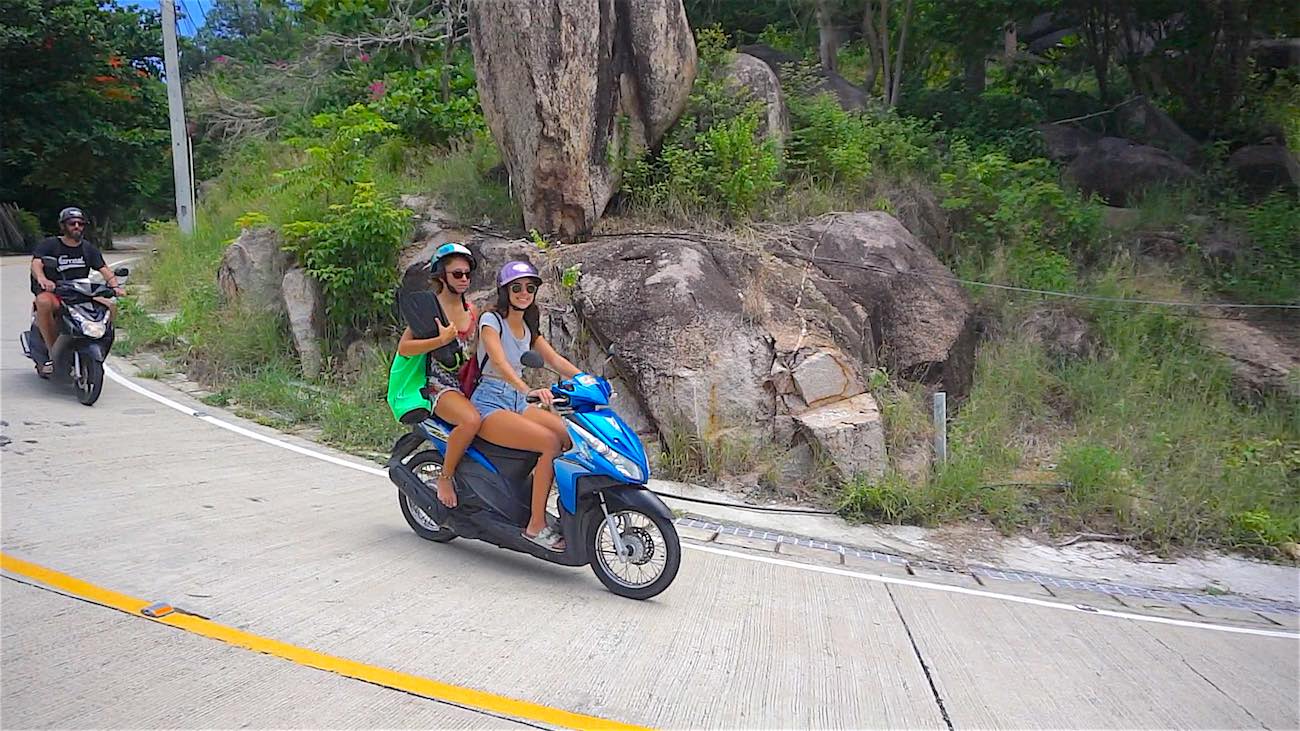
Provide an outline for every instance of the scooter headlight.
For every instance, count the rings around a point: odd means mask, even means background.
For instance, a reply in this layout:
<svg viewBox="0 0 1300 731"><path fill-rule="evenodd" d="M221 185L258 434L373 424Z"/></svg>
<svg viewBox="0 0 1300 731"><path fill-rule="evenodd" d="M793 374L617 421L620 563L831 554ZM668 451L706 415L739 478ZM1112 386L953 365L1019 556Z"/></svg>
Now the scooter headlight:
<svg viewBox="0 0 1300 731"><path fill-rule="evenodd" d="M612 464L617 471L625 477L635 482L641 481L646 477L639 466L613 449L608 445L577 424L570 422L569 426L585 443L589 448L595 451Z"/></svg>
<svg viewBox="0 0 1300 731"><path fill-rule="evenodd" d="M80 324L82 330L85 335L90 338L95 339L101 338L106 334L107 324L101 321L83 320Z"/></svg>

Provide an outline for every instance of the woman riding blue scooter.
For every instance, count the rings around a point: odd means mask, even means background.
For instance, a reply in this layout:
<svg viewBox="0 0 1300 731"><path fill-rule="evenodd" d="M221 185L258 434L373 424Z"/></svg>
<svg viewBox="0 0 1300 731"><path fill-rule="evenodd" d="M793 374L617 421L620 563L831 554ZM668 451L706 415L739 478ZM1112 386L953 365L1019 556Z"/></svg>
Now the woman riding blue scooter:
<svg viewBox="0 0 1300 731"><path fill-rule="evenodd" d="M429 263L430 283L436 299L412 300L420 310L408 313L408 320L429 332L416 333L409 324L403 331L390 374L389 401L399 419L408 413L431 412L454 426L448 441L445 472L438 478L437 499L450 508L456 507L457 499L451 476L480 427L481 417L462 390L460 379L462 371L469 361L466 353L474 339L477 314L473 304L466 300L465 294L476 266L474 257L467 247L458 243L447 243L437 248ZM416 389L406 388L412 377L421 383Z"/></svg>
<svg viewBox="0 0 1300 731"><path fill-rule="evenodd" d="M536 352L550 368L565 378L572 378L581 372L576 366L556 352L540 333L540 312L535 298L542 281L536 268L527 261L511 261L502 268L497 279L497 302L479 318L478 361L483 364L481 379L472 396L472 403L483 419L478 433L483 439L499 445L540 454L533 476L530 519L523 532L525 538L552 551L564 551L564 541L557 531L547 525L545 509L554 475L554 460L569 446L568 431L563 419L545 408L551 404L553 396L549 388L533 389L523 380L522 355L529 350ZM529 396L536 398L542 406L531 406L526 402Z"/></svg>

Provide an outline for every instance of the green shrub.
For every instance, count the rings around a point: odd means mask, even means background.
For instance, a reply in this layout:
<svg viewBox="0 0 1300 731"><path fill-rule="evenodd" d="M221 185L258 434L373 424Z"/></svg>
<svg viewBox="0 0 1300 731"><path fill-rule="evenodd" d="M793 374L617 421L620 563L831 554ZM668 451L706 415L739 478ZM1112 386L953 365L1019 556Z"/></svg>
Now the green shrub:
<svg viewBox="0 0 1300 731"><path fill-rule="evenodd" d="M394 124L401 133L417 143L444 147L454 139L467 137L486 130L486 123L479 103L472 63L463 57L449 67L437 63L424 68L399 71L386 76L381 86L374 87L380 96L368 106L384 119ZM441 91L444 68L449 75L450 97L444 101Z"/></svg>
<svg viewBox="0 0 1300 731"><path fill-rule="evenodd" d="M335 337L391 321L394 288L397 282L397 260L399 251L407 239L411 211L393 205L378 194L373 183L357 183L351 203L333 205L323 221L298 221L283 227L290 242L286 248L295 252L309 274L322 285L328 318Z"/></svg>
<svg viewBox="0 0 1300 731"><path fill-rule="evenodd" d="M1091 245L1100 221L1101 209L1097 204L1061 187L1055 167L1047 159L1037 158L1016 162L1003 152L974 152L963 139L952 144L949 167L938 176L946 196L942 202L943 207L952 212L955 235L975 255L986 255L1001 246L1018 250L1022 256L1033 258L1033 251L1055 251L1061 253L1085 250ZM1048 262L1050 269L1060 263Z"/></svg>
<svg viewBox="0 0 1300 731"><path fill-rule="evenodd" d="M840 183L852 186L859 185L871 175L875 165L896 173L931 169L936 162L933 137L924 123L917 120L904 118L890 112L858 113L844 110L834 96L827 93L807 97L793 92L789 102L792 132L787 153L791 166L814 180ZM801 83L797 79L791 83L796 87Z"/></svg>
<svg viewBox="0 0 1300 731"><path fill-rule="evenodd" d="M1274 547L1283 543L1294 542L1300 537L1300 520L1289 520L1272 514L1266 509L1255 509L1234 514L1231 518L1232 536L1241 547L1260 546Z"/></svg>
<svg viewBox="0 0 1300 731"><path fill-rule="evenodd" d="M367 154L388 134L398 127L385 120L373 110L361 104L354 104L339 112L329 112L316 115L312 120L312 124L319 135L311 138L297 137L290 142L305 150L307 157L305 164L278 174L285 181L303 185L309 195L332 202L349 197L351 193L348 187L371 176Z"/></svg>
<svg viewBox="0 0 1300 731"><path fill-rule="evenodd" d="M23 240L24 246L30 251L42 239L42 230L39 220L35 214L20 208L14 208L13 213L13 222L18 228Z"/></svg>
<svg viewBox="0 0 1300 731"><path fill-rule="evenodd" d="M734 218L754 213L770 194L779 188L780 158L772 141L763 139L759 132L759 115L752 109L740 115L720 121L696 134L687 147L671 142L665 145L656 158L637 160L630 165L624 177L624 188L635 204L670 210L680 215L721 210Z"/></svg>
<svg viewBox="0 0 1300 731"><path fill-rule="evenodd" d="M1247 300L1263 302L1295 302L1300 294L1300 204L1294 195L1278 192L1254 206L1237 206L1230 210L1230 217L1242 222L1250 236L1253 250L1241 253L1231 265L1218 273L1220 284L1225 291Z"/></svg>
<svg viewBox="0 0 1300 731"><path fill-rule="evenodd" d="M1074 290L1076 286L1074 267L1070 260L1060 252L1044 248L1038 244L1020 241L1006 251L1007 261L1007 272L1011 283L1018 286L1035 289L1061 292Z"/></svg>

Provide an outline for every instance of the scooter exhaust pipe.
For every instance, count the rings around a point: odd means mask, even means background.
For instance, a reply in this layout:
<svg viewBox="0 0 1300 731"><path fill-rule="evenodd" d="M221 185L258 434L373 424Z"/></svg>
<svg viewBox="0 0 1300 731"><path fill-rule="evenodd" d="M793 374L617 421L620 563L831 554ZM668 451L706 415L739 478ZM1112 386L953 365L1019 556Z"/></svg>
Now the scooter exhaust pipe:
<svg viewBox="0 0 1300 731"><path fill-rule="evenodd" d="M388 472L390 479L411 502L430 516L439 515L444 509L436 496L436 492L427 485L411 470L403 464L399 463L390 465Z"/></svg>

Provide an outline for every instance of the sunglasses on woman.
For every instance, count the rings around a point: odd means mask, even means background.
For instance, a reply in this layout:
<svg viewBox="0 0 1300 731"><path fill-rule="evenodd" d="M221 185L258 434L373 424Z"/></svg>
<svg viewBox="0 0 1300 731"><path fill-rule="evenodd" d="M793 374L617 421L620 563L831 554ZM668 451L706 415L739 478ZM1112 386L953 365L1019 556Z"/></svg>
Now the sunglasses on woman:
<svg viewBox="0 0 1300 731"><path fill-rule="evenodd" d="M448 270L446 274L453 279L462 280L466 280L470 278L471 274L471 270Z"/></svg>
<svg viewBox="0 0 1300 731"><path fill-rule="evenodd" d="M538 288L537 284L531 283L519 283L518 282L511 284L510 289L511 293L519 293L526 290L530 294L535 294Z"/></svg>

